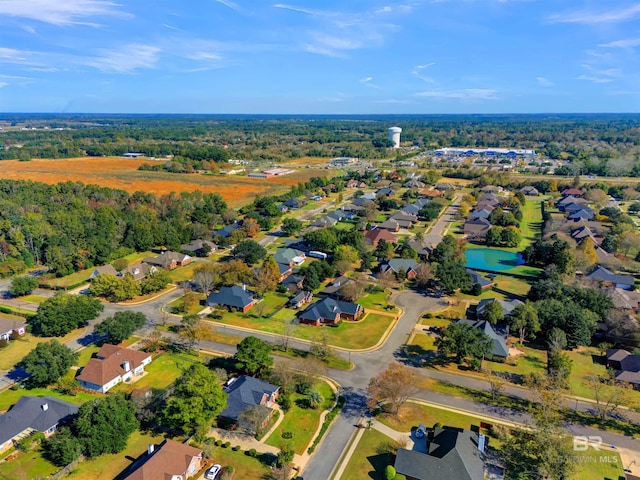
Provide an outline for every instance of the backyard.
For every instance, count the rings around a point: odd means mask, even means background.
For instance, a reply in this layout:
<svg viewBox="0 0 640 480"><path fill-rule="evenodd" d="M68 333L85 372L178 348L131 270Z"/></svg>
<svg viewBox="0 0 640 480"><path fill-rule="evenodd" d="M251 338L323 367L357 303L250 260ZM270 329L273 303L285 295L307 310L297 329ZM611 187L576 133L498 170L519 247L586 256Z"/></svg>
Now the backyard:
<svg viewBox="0 0 640 480"><path fill-rule="evenodd" d="M37 344L50 341L53 337L37 337L28 333L23 336L9 342L7 346L0 351L0 370L8 370L12 368L26 356ZM83 328L74 330L63 337L57 337L56 340L63 344L74 338L78 337L86 330Z"/></svg>

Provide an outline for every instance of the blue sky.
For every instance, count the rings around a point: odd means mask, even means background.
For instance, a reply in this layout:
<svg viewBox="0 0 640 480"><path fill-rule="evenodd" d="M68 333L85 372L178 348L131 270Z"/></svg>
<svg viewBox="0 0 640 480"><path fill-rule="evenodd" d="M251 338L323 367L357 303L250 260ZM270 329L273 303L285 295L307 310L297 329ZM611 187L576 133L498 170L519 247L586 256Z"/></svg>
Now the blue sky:
<svg viewBox="0 0 640 480"><path fill-rule="evenodd" d="M447 113L640 112L640 2L627 0L401 0L395 3L383 0L288 0L284 3L255 0L0 0L0 112L202 113Z"/></svg>

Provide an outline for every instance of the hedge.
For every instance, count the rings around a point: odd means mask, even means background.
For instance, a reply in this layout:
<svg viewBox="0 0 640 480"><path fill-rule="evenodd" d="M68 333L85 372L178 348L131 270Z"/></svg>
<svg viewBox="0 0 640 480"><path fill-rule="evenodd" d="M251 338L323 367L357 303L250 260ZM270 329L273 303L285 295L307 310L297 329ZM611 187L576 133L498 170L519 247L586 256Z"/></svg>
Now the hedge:
<svg viewBox="0 0 640 480"><path fill-rule="evenodd" d="M312 445L307 450L308 454L312 454L317 446L320 442L331 424L335 419L340 412L345 403L345 397L339 396L336 403L326 416L322 426L317 436L314 440Z"/></svg>

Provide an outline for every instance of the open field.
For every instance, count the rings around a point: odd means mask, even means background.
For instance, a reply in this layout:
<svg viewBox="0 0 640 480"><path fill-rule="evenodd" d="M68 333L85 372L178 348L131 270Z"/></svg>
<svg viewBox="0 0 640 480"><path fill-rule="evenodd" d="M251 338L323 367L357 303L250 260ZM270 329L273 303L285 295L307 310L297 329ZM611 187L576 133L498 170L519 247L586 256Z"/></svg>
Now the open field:
<svg viewBox="0 0 640 480"><path fill-rule="evenodd" d="M12 368L15 364L19 362L33 349L40 343L47 342L53 339L53 337L37 337L31 334L27 334L15 340L11 340L7 346L0 351L0 370L7 370ZM62 344L82 334L84 328L75 330L62 337L56 337L55 339Z"/></svg>
<svg viewBox="0 0 640 480"><path fill-rule="evenodd" d="M256 195L267 195L284 192L291 186L315 176L326 176L331 171L312 169L301 169L290 175L268 179L256 179L245 177L190 174L177 174L165 172L141 171L137 170L140 165L151 162L147 159L128 159L117 157L84 157L67 159L36 159L26 162L11 160L0 162L0 178L16 180L29 180L52 184L68 181L80 182L125 190L129 192L142 191L159 195L175 192L188 192L199 190L205 193L219 193L230 206L238 206L248 202Z"/></svg>

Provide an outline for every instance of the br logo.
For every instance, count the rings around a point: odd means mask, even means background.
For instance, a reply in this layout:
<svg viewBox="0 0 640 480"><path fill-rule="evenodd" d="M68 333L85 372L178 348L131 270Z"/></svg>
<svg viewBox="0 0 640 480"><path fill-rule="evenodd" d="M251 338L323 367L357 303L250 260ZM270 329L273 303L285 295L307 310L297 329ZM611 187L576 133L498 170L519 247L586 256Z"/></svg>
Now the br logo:
<svg viewBox="0 0 640 480"><path fill-rule="evenodd" d="M602 437L598 436L573 436L573 450L581 452L587 451L590 447L599 452L600 447L603 443Z"/></svg>

